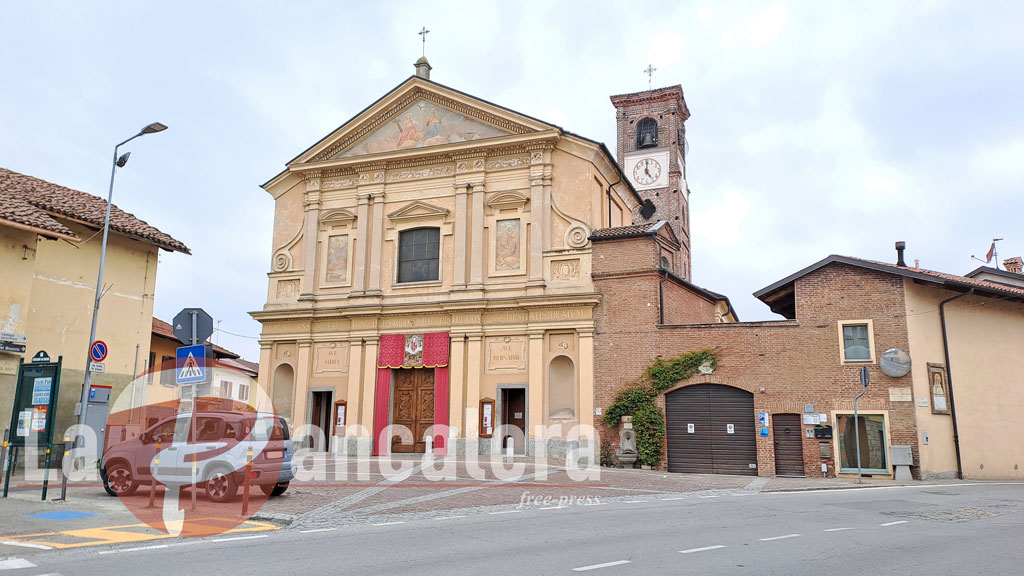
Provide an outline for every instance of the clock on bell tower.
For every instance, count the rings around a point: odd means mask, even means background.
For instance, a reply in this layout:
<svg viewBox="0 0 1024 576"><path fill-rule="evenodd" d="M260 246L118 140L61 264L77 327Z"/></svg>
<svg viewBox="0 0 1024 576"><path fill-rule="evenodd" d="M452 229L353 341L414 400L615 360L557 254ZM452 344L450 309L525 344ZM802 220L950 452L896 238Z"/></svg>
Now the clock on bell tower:
<svg viewBox="0 0 1024 576"><path fill-rule="evenodd" d="M686 157L685 122L690 116L680 85L650 90L642 92L611 96L611 100L616 109L617 131L617 160L627 177L643 199L650 202L655 209L648 219L639 210L633 214L633 224L666 220L681 243L680 255L677 262L671 263L672 272L689 280L691 276L689 221L689 191L686 181Z"/></svg>

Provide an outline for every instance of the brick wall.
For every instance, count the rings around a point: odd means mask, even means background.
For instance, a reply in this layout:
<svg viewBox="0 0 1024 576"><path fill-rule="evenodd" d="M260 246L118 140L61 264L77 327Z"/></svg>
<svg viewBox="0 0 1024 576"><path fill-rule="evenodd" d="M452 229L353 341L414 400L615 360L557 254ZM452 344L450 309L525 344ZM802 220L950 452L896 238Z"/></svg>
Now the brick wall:
<svg viewBox="0 0 1024 576"><path fill-rule="evenodd" d="M829 425L834 425L832 410L852 410L854 396L860 392L859 375L860 365L843 365L837 321L871 319L873 324L875 359L887 348L908 349L902 278L836 263L802 277L795 282L797 321L656 326L643 300L657 293L658 274L614 275L609 257L605 259L605 274L595 276L595 284L604 297L595 311L597 330L595 338L595 406L607 407L619 385L641 376L657 356L670 357L707 347L718 351L719 366L713 375L695 377L679 386L706 382L734 386L754 393L755 412L803 414L805 404L814 404L815 413L829 413ZM886 377L875 363L869 365L872 380L866 396L859 401L861 410L888 410L889 444L910 444L917 463L917 444L913 402L889 402L889 387L910 387L909 380ZM835 460L819 458L819 440L804 438L803 451L806 474L819 476L821 462L829 464L829 475L835 475ZM758 475L774 476L773 431L769 425L769 437L757 437ZM666 304L666 310L686 307L687 298L674 289L670 293L679 303ZM617 444L617 430L605 433L605 440ZM605 243L595 244L595 262L600 259ZM627 253L627 248L617 247L618 253ZM664 395L658 401L664 410Z"/></svg>
<svg viewBox="0 0 1024 576"><path fill-rule="evenodd" d="M674 86L629 95L613 96L612 101L616 108L617 131L616 138L617 159L620 166L624 166L624 155L636 150L636 131L638 121L646 117L652 118L658 122L658 146L649 150L669 150L669 166L664 167L669 173L669 187L637 191L643 199L652 201L658 209L649 221L666 220L682 244L677 267L673 271L686 278L692 277L690 255L688 192L685 183L685 173L678 168L681 163L685 171L685 158L678 162L683 144L680 140L680 133L685 134L685 121L689 116L680 86ZM638 212L633 215L633 223L645 222Z"/></svg>

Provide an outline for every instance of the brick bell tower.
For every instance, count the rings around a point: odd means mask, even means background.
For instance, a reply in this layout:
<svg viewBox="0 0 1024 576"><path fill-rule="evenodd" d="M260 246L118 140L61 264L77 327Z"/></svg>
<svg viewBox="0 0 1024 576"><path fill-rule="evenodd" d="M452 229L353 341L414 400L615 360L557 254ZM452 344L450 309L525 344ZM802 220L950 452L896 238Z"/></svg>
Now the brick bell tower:
<svg viewBox="0 0 1024 576"><path fill-rule="evenodd" d="M692 274L691 265L689 211L689 191L686 180L686 157L685 122L690 116L680 85L634 93L611 96L611 101L616 109L617 131L617 161L640 196L653 205L653 214L649 207L633 213L633 224L663 220L668 222L682 245L680 253L671 266L672 272L689 280Z"/></svg>

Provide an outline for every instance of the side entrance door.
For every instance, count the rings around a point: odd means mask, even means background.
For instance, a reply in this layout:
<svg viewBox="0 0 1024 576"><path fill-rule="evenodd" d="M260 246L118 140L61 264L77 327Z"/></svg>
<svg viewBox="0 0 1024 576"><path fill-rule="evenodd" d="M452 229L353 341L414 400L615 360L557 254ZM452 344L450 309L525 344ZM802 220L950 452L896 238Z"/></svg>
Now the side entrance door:
<svg viewBox="0 0 1024 576"><path fill-rule="evenodd" d="M434 424L434 369L402 369L395 370L392 420L392 424L404 426L413 434L413 444L403 443L400 437L396 435L392 438L391 449L392 453L424 453L426 449L425 436L428 428Z"/></svg>
<svg viewBox="0 0 1024 576"><path fill-rule="evenodd" d="M517 454L525 454L525 438L526 422L525 413L526 407L525 388L507 388L501 390L502 398L502 423L518 430L507 430L502 441L502 449L506 448L508 442L512 441L514 445L513 451Z"/></svg>
<svg viewBox="0 0 1024 576"><path fill-rule="evenodd" d="M802 434L801 418L799 414L774 414L773 419L773 429L776 475L785 476L805 476L802 447L803 443Z"/></svg>

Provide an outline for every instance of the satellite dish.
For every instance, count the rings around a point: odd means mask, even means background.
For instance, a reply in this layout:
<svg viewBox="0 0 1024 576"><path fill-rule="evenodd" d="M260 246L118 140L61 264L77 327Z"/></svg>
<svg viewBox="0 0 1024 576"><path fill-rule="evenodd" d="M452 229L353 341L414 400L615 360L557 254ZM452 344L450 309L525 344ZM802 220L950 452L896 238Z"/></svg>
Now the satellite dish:
<svg viewBox="0 0 1024 576"><path fill-rule="evenodd" d="M910 372L912 365L911 358L908 352L897 348L893 348L885 351L882 355L880 361L880 367L883 373L894 378L899 378L905 376Z"/></svg>
<svg viewBox="0 0 1024 576"><path fill-rule="evenodd" d="M650 199L646 199L643 204L640 211L640 215L646 220L650 219L654 214L656 210L656 207Z"/></svg>

